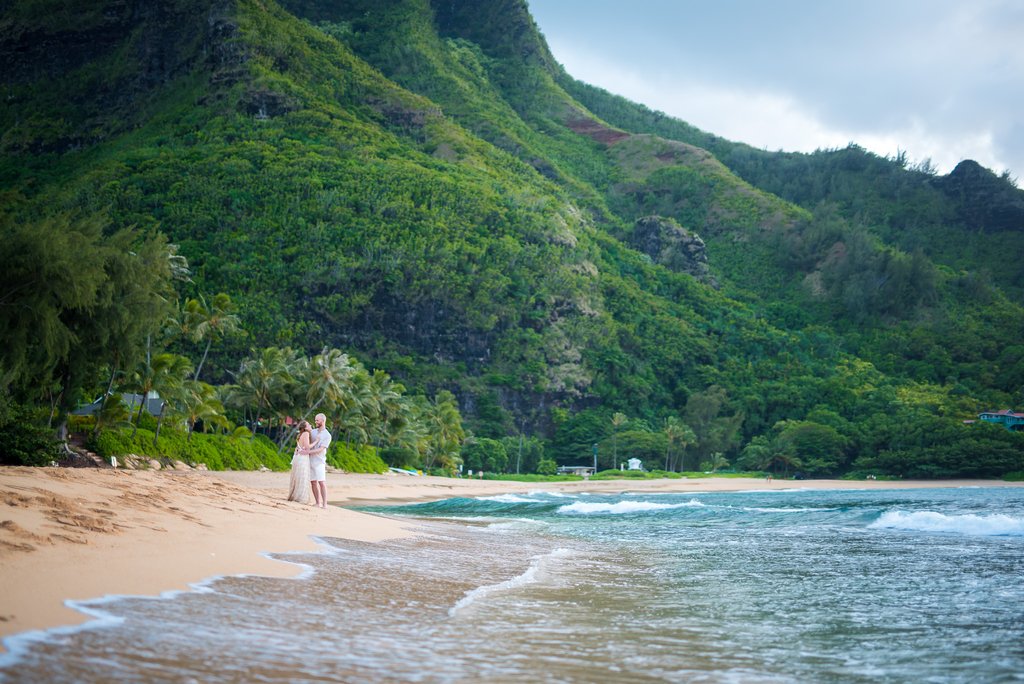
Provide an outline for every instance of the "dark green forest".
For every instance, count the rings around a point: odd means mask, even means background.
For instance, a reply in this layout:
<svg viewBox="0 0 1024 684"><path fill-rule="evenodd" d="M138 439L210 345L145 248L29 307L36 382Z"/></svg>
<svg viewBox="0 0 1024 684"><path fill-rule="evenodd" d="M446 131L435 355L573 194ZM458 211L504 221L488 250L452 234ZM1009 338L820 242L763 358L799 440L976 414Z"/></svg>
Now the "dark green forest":
<svg viewBox="0 0 1024 684"><path fill-rule="evenodd" d="M634 456L665 471L741 470L817 476L1004 477L1024 474L1024 434L975 420L982 410L1024 409L1024 194L1012 179L965 160L948 175L851 146L809 154L770 152L731 142L572 78L554 59L522 0L172 0L167 2L0 0L0 260L0 461L49 464L77 439L101 454L145 453L228 467L287 467L274 458L290 437L288 419L325 411L336 430L338 468L373 470L389 465L452 472L461 465L491 472L550 472L560 465L597 463L609 469ZM156 390L164 400L160 418L124 406L124 396ZM99 398L101 411L86 419L71 412Z"/></svg>

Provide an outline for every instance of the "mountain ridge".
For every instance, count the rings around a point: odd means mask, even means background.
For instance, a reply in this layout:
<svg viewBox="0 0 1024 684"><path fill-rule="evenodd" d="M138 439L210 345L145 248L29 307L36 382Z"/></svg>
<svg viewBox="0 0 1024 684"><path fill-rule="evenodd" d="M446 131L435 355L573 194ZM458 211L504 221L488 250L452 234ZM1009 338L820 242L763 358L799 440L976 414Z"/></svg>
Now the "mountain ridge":
<svg viewBox="0 0 1024 684"><path fill-rule="evenodd" d="M851 148L831 156L772 156L700 132L681 122L645 122L645 109L576 82L554 61L524 2L356 2L180 0L154 16L140 3L111 1L80 29L108 46L76 69L17 47L47 29L9 8L7 33L0 54L38 62L5 77L3 193L2 213L22 217L55 209L106 214L113 223L164 231L194 266L193 288L229 292L239 303L249 338L225 343L210 360L223 379L250 344L350 347L415 390L452 389L477 436L500 437L525 431L545 440L552 455L566 463L611 436L610 415L627 411L639 435L676 416L695 428L697 459L755 460L760 438L769 441L773 459L796 449L810 471L876 468L885 453L918 460L931 437L904 444L907 425L945 425L951 416L967 418L990 403L1020 400L1024 363L1016 349L1024 312L1000 287L1016 287L1014 264L980 276L991 248L956 222L963 207L926 188L943 180ZM638 219L649 216L703 243L708 279L670 268L674 257L639 251ZM988 171L962 179L1007 199L993 234L1010 234L1018 195ZM924 253L922 234L931 229L980 247ZM840 192L817 191L814 169L842 157L852 169L828 177ZM76 104L67 118L37 76L49 73ZM794 440L810 426L831 436L827 457ZM177 40L155 31L176 18L193 31ZM871 204L853 210L854 189L872 180ZM919 191L901 205L890 196L912 186ZM797 161L805 166L791 177L773 176ZM797 191L769 192L790 177ZM75 34L74 26L58 26L47 35Z"/></svg>

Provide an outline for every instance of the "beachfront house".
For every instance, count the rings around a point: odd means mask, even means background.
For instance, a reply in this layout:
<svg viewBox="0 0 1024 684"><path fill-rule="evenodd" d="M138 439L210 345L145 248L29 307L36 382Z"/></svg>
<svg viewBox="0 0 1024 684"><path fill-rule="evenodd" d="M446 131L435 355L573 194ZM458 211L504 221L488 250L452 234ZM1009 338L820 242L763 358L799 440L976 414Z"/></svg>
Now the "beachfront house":
<svg viewBox="0 0 1024 684"><path fill-rule="evenodd" d="M627 462L628 470L633 471L639 471L643 470L642 465L641 459L635 458L630 458Z"/></svg>
<svg viewBox="0 0 1024 684"><path fill-rule="evenodd" d="M979 419L986 422L1002 424L1007 429L1013 431L1024 431L1024 413L1020 412L1016 412L1010 409L998 411L990 411L979 413Z"/></svg>
<svg viewBox="0 0 1024 684"><path fill-rule="evenodd" d="M144 398L142 394L127 393L121 394L122 402L131 415L138 411L141 402L145 402L144 409L155 417L159 417L163 410L165 401L160 398L159 394L155 392L149 392ZM90 403L79 407L73 411L71 415L86 416L94 415L101 410L104 400L103 395Z"/></svg>

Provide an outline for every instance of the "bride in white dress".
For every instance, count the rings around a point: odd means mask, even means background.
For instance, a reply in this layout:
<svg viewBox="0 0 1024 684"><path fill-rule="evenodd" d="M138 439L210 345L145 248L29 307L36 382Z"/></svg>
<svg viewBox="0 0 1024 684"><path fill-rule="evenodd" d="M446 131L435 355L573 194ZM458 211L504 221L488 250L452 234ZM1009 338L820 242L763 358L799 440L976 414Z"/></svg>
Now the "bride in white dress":
<svg viewBox="0 0 1024 684"><path fill-rule="evenodd" d="M304 420L299 423L299 431L297 443L291 463L290 486L288 500L308 505L311 503L311 478L309 456L307 452L311 443L311 428L309 423Z"/></svg>

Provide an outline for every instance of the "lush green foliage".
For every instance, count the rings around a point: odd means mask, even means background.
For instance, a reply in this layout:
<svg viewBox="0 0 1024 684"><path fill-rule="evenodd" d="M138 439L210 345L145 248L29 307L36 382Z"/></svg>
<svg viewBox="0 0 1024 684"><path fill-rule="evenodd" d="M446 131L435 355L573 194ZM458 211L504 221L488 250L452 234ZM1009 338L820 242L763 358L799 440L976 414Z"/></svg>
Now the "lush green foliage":
<svg viewBox="0 0 1024 684"><path fill-rule="evenodd" d="M125 428L117 430L104 430L96 438L93 445L97 453L107 459L131 454L151 457L166 464L172 461L179 460L189 464L205 464L212 470L254 470L263 466L276 471L287 471L290 467L290 455L283 455L271 441L262 436L194 435L190 440L184 431L168 429L162 431L158 439L152 431L142 428L136 430Z"/></svg>
<svg viewBox="0 0 1024 684"><path fill-rule="evenodd" d="M0 464L11 465L46 466L60 458L59 442L54 438L52 431L40 425L40 416L34 415L38 412L12 402L0 392Z"/></svg>
<svg viewBox="0 0 1024 684"><path fill-rule="evenodd" d="M806 155L773 153L735 144L571 79L554 61L522 1L274 2L177 0L155 13L134 15L119 3L101 3L74 20L25 0L13 3L1 53L21 56L1 78L9 95L0 109L0 258L0 382L21 405L53 407L59 417L84 399L106 396L96 438L120 445L129 419L139 428L125 447L169 457L196 453L213 468L258 462L252 454L207 453L234 424L289 442L288 418L327 413L345 469L403 467L553 473L558 464L591 464L614 470L630 456L672 472L737 466L775 472L993 476L1022 469L1020 436L962 424L981 410L1024 405L1023 266L1008 256L1024 250L1024 199L1009 179L967 164L945 177L852 147ZM654 214L704 240L710 278L689 275L683 253L664 258L665 235L645 247L637 237L637 219ZM158 390L167 410L148 429L142 411L127 417L113 394ZM70 46L66 59L17 41L39 33Z"/></svg>
<svg viewBox="0 0 1024 684"><path fill-rule="evenodd" d="M543 473L531 474L503 474L484 472L482 479L489 480L531 482L557 482L580 481L584 480L581 476L569 475L541 474ZM473 477L477 477L476 473Z"/></svg>
<svg viewBox="0 0 1024 684"><path fill-rule="evenodd" d="M344 444L332 444L327 456L327 462L334 467L350 473L382 473L387 471L388 467L374 449L367 445L361 445L356 448L349 447Z"/></svg>
<svg viewBox="0 0 1024 684"><path fill-rule="evenodd" d="M471 438L462 446L461 455L463 464L470 473L483 471L488 472L503 472L507 469L509 457L504 444L500 441L487 438Z"/></svg>
<svg viewBox="0 0 1024 684"><path fill-rule="evenodd" d="M683 478L681 473L657 469L648 471L646 470L618 470L612 469L600 471L591 476L591 480L640 479Z"/></svg>

